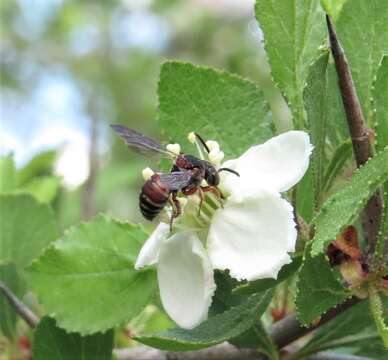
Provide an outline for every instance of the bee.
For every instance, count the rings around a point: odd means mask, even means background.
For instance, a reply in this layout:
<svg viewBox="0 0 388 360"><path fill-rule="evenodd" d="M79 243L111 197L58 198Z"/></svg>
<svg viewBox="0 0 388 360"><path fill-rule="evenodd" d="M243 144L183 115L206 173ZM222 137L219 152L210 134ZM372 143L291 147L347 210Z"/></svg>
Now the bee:
<svg viewBox="0 0 388 360"><path fill-rule="evenodd" d="M219 198L223 198L221 191L217 187L220 182L219 172L224 171L228 171L238 176L240 175L233 170L228 168L221 168L217 170L211 162L195 157L196 156L180 153L178 155L166 149L160 144L152 139L138 132L123 125L111 125L112 129L121 137L125 140L126 144L132 149L139 152L157 153L161 155L166 155L175 158L175 160L170 173L155 173L146 181L141 190L139 198L139 207L142 214L147 220L153 220L169 202L172 207L172 214L170 220L170 228L172 228L173 219L178 217L182 213L179 201L177 198L179 192L185 195L191 195L198 192L200 198L199 213L204 199L204 192L211 192ZM209 149L204 140L197 134L195 135L208 153ZM205 179L209 186L200 186Z"/></svg>

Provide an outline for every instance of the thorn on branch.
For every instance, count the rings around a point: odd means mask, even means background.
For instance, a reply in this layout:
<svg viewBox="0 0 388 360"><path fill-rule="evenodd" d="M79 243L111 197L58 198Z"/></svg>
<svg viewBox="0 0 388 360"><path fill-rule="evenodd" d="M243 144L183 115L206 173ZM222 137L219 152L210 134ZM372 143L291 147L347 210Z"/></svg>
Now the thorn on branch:
<svg viewBox="0 0 388 360"><path fill-rule="evenodd" d="M0 283L0 290L4 295L10 305L20 317L24 319L27 324L32 328L35 328L39 322L39 318L10 290L1 280Z"/></svg>
<svg viewBox="0 0 388 360"><path fill-rule="evenodd" d="M355 156L357 167L364 165L373 155L373 151L370 141L370 130L367 128L350 70L345 53L337 37L331 17L326 15L327 26L328 30L331 50L334 60L342 99L353 147L353 151ZM364 231L368 244L367 253L369 258L374 252L377 240L383 208L382 192L380 188L369 200L362 214L362 220Z"/></svg>

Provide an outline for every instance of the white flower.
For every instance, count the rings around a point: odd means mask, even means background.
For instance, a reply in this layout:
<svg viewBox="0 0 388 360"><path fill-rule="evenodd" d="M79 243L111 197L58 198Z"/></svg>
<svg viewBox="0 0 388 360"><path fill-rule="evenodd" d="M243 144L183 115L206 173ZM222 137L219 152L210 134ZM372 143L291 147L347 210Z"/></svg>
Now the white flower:
<svg viewBox="0 0 388 360"><path fill-rule="evenodd" d="M216 287L213 276L213 269L228 269L232 277L249 281L264 278L276 278L281 267L291 261L288 253L294 251L297 234L293 217L293 207L279 194L295 185L304 175L308 167L312 146L306 133L299 131L291 131L275 137L261 145L253 146L237 159L227 161L222 165L238 172L241 176L223 172L220 187L227 198L223 207L216 210L207 224L206 231L200 231L194 228L187 228L175 234L170 234L168 224L160 223L141 250L135 265L136 269L149 265L156 265L161 298L165 310L180 327L190 329L201 323L207 316L209 306ZM212 150L220 151L218 146L212 144Z"/></svg>

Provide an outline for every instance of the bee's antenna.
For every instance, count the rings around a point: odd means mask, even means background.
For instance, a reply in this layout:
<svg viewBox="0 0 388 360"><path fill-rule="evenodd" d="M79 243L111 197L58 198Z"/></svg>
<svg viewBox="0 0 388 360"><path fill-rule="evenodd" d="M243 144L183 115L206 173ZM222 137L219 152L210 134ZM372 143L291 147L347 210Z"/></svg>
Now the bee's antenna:
<svg viewBox="0 0 388 360"><path fill-rule="evenodd" d="M206 150L208 154L210 151L208 147L203 139L199 134L195 132L195 135L197 138L201 143Z"/></svg>
<svg viewBox="0 0 388 360"><path fill-rule="evenodd" d="M225 171L232 173L239 177L240 177L240 174L237 172L229 168L220 168L218 171L218 172Z"/></svg>

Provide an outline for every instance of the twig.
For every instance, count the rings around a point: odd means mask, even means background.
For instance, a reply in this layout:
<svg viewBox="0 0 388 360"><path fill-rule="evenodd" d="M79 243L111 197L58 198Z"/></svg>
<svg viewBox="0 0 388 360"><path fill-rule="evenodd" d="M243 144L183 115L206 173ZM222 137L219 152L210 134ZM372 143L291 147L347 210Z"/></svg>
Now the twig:
<svg viewBox="0 0 388 360"><path fill-rule="evenodd" d="M39 322L39 318L19 299L16 296L1 280L0 282L0 288L4 295L10 305L20 317L24 319L28 325L32 328L36 327Z"/></svg>
<svg viewBox="0 0 388 360"><path fill-rule="evenodd" d="M305 359L310 360L371 360L369 359L371 358L352 355L341 354L334 352L320 352L318 353L310 356Z"/></svg>
<svg viewBox="0 0 388 360"><path fill-rule="evenodd" d="M331 309L321 317L319 321L315 322L312 326L308 327L304 327L300 325L295 314L289 315L283 319L273 324L269 330L269 334L274 344L280 349L296 340L319 327L340 314L346 310L350 307L358 303L360 299L353 297L348 300L334 308Z"/></svg>
<svg viewBox="0 0 388 360"><path fill-rule="evenodd" d="M337 37L332 20L329 15L326 15L327 24L331 49L334 60L337 73L340 90L353 147L353 151L355 156L357 167L359 167L366 163L373 155L372 147L370 143L368 131L354 84L345 53ZM380 188L369 200L362 214L362 220L364 231L368 244L367 254L372 255L375 249L383 207L382 193Z"/></svg>
<svg viewBox="0 0 388 360"><path fill-rule="evenodd" d="M197 351L179 352L168 352L155 349L145 346L141 346L133 348L123 349L117 349L113 351L118 360L242 360L240 359L249 360L259 360L264 358L256 350L239 349L230 344L225 342L216 346Z"/></svg>

